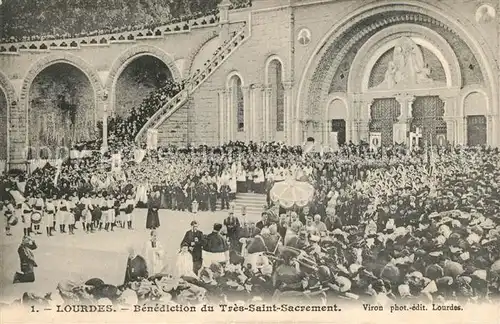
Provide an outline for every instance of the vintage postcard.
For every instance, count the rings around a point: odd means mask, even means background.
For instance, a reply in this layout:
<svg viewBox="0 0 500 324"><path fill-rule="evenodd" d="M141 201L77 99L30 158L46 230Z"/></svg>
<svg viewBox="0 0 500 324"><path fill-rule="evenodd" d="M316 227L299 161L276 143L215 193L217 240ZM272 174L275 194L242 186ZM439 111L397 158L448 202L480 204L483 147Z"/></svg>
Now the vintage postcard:
<svg viewBox="0 0 500 324"><path fill-rule="evenodd" d="M0 323L289 323L373 323L380 322L499 323L500 317L500 5L498 0L25 0L0 0Z"/></svg>

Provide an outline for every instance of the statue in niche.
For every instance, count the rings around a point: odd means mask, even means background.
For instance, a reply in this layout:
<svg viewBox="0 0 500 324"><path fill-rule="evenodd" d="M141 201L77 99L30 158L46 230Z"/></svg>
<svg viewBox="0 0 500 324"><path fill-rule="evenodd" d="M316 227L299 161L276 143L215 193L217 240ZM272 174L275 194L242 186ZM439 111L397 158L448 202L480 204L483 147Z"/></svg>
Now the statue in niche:
<svg viewBox="0 0 500 324"><path fill-rule="evenodd" d="M435 84L435 81L430 78L430 70L425 63L423 55L421 50L415 42L410 37L401 37L395 45L392 60L388 63L388 67L385 76L384 81L375 88L378 89L385 89L387 90L397 88L421 87L423 86L427 88Z"/></svg>

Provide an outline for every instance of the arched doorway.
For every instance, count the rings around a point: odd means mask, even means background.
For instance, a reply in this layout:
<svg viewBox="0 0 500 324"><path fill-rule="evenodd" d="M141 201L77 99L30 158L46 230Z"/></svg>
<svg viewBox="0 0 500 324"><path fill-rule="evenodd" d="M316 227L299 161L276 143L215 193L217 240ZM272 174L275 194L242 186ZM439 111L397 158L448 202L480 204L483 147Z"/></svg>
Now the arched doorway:
<svg viewBox="0 0 500 324"><path fill-rule="evenodd" d="M267 78L268 87L270 90L270 102L267 120L269 125L269 136L271 140L284 141L285 107L285 91L283 83L283 67L281 61L275 57L267 65Z"/></svg>
<svg viewBox="0 0 500 324"><path fill-rule="evenodd" d="M147 54L143 54L128 61L123 69L117 78L114 93L114 109L111 113L116 116L125 117L129 115L133 109L139 110L143 102L153 91L166 86L174 80L170 69L168 65L157 57Z"/></svg>
<svg viewBox="0 0 500 324"><path fill-rule="evenodd" d="M466 142L468 146L487 145L487 101L483 93L476 92L472 92L466 96L464 100L464 114L466 129Z"/></svg>
<svg viewBox="0 0 500 324"><path fill-rule="evenodd" d="M395 142L400 134L403 141L407 140L409 132L416 130L418 124L425 127L431 142L459 144L464 142L461 128L464 123L462 104L459 97L462 89L471 85L477 85L484 88L491 106L486 121L497 120L498 79L494 77L492 54L489 49L479 44L472 31L455 17L438 9L439 5L412 2L392 4L374 2L358 8L336 23L320 42L309 59L299 85L295 115L296 134L303 134L307 129L307 136L319 137L323 123L309 123L324 120L325 116L322 110L332 93L341 92L347 98L349 110L353 111L347 124L352 126L353 142L367 141L374 122L376 127L385 127L385 133L394 133L388 136L386 142ZM378 110L378 124L372 119L373 109ZM380 126L380 120L392 121L385 126ZM495 134L493 128L488 123L488 134ZM386 101L380 109L373 105L381 105L380 101ZM399 106L399 115L394 106ZM295 138L295 143L300 143L300 139ZM433 107L423 109L431 103ZM424 122L431 120L431 125Z"/></svg>
<svg viewBox="0 0 500 324"><path fill-rule="evenodd" d="M329 104L327 110L327 117L325 125L326 130L325 135L323 142L333 148L335 148L339 146L347 143L348 139L348 127L347 120L349 119L348 114L348 110L344 99L338 98L334 98Z"/></svg>
<svg viewBox="0 0 500 324"><path fill-rule="evenodd" d="M92 140L99 136L96 126L96 98L94 88L85 73L74 65L67 63L57 62L47 66L38 72L31 83L28 98L28 147L30 148L29 157L48 159L58 157L56 153L62 147L69 148L76 143Z"/></svg>

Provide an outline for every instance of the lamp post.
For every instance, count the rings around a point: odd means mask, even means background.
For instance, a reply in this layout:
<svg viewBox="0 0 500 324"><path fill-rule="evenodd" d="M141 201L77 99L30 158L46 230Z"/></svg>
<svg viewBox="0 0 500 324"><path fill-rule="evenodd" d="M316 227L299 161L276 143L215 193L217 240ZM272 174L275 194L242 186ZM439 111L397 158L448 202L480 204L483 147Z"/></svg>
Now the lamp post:
<svg viewBox="0 0 500 324"><path fill-rule="evenodd" d="M108 94L106 90L103 95L103 101L104 107L103 111L102 130L102 142L101 151L105 153L108 149L108 102L107 104Z"/></svg>

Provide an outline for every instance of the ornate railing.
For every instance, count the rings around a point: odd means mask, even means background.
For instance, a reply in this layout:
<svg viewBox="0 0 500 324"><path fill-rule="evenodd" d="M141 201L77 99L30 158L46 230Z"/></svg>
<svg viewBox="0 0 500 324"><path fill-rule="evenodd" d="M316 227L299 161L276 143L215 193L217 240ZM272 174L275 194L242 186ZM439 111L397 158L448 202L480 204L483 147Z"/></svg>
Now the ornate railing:
<svg viewBox="0 0 500 324"><path fill-rule="evenodd" d="M146 28L130 31L122 31L113 33L101 34L97 32L82 36L76 37L58 38L54 36L45 36L41 39L36 41L30 40L16 42L0 43L0 54L14 54L25 51L49 51L52 49L65 49L69 50L87 46L105 46L115 43L123 43L132 42L142 39L151 39L160 38L172 34L189 32L193 29L207 27L212 27L217 25L220 17L216 14L209 16L169 24L153 28Z"/></svg>
<svg viewBox="0 0 500 324"><path fill-rule="evenodd" d="M203 70L195 72L187 81L184 89L170 100L152 116L140 130L136 137L136 142L140 143L143 141L148 129L152 128L156 128L160 125L176 111L186 103L188 98L195 90L199 88L206 79L215 72L215 71L229 56L233 52L249 37L246 34L248 29L245 23L241 30L234 35L226 44L219 49L209 62L205 65Z"/></svg>

